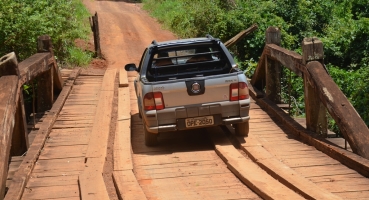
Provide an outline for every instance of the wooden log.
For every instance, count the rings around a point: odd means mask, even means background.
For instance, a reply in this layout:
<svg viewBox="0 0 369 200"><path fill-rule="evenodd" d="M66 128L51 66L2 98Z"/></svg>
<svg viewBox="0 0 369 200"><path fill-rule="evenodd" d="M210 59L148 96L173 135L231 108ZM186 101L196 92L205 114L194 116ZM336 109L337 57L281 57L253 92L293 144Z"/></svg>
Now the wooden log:
<svg viewBox="0 0 369 200"><path fill-rule="evenodd" d="M1 76L10 75L19 75L18 62L17 60L14 52L12 52L0 58L0 78Z"/></svg>
<svg viewBox="0 0 369 200"><path fill-rule="evenodd" d="M98 22L98 18L97 11L94 16L90 17L90 23L92 31L93 31L95 48L95 56L100 58L102 57L100 45L99 26Z"/></svg>
<svg viewBox="0 0 369 200"><path fill-rule="evenodd" d="M280 96L281 88L281 74L282 68L279 62L268 58L268 56L264 59L266 59L265 63L266 71L266 97L276 103L281 103L281 94ZM281 40L281 34L280 30L276 27L269 27L266 32L266 44L274 44L280 46Z"/></svg>
<svg viewBox="0 0 369 200"><path fill-rule="evenodd" d="M39 37L38 38L38 43L37 41L38 47L37 49L38 53L50 52L51 56L51 57L49 60L49 65L53 65L54 71L53 76L54 88L59 92L62 90L63 86L63 80L59 69L56 62L53 50L53 47L51 37L47 35L43 35Z"/></svg>
<svg viewBox="0 0 369 200"><path fill-rule="evenodd" d="M6 197L5 195L5 200L20 200L23 194L26 184L38 158L55 121L61 110L71 90L74 83L75 79L78 75L80 69L77 69L73 72L72 72L61 93L46 117L43 122L39 129L35 138L19 168L19 170L15 173L8 191Z"/></svg>
<svg viewBox="0 0 369 200"><path fill-rule="evenodd" d="M247 29L240 32L235 36L224 43L224 44L227 48L231 48L232 47L236 44L242 39L253 32L254 31L258 28L257 24L254 24L248 28Z"/></svg>
<svg viewBox="0 0 369 200"><path fill-rule="evenodd" d="M310 74L312 79L314 83L314 88L316 93L318 93L321 101L325 106L332 117L336 122L346 140L348 141L354 153L358 154L365 158L369 159L369 130L367 126L343 93L336 84L333 80L328 74L322 65L322 64L317 61L307 63L307 69Z"/></svg>
<svg viewBox="0 0 369 200"><path fill-rule="evenodd" d="M326 110L319 97L318 91L314 89L310 82L310 76L308 72L304 72L304 98L305 102L306 122L306 128L311 131L315 133L323 135L325 137L327 137L328 129L328 125L326 113ZM321 62L323 61L323 45L321 41L317 39L305 38L302 44L303 54L303 64L306 64L311 61L315 59Z"/></svg>
<svg viewBox="0 0 369 200"><path fill-rule="evenodd" d="M17 98L19 94L18 83L18 77L13 75L11 76L4 76L0 77L0 198L4 197L7 176L8 170L8 163L10 155L11 142L12 138L12 134L14 127L15 122L16 104Z"/></svg>

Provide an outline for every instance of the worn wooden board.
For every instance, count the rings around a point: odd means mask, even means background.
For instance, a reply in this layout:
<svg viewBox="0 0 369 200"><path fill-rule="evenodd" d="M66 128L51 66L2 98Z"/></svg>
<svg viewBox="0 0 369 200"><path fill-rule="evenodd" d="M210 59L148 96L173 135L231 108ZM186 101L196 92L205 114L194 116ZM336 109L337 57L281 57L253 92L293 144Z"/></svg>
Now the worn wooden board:
<svg viewBox="0 0 369 200"><path fill-rule="evenodd" d="M247 159L235 149L231 143L224 134L222 130L218 127L211 127L213 128L208 128L209 134L215 146L216 150L218 154L227 164L228 168L249 187L256 193L262 197L268 199L305 199L293 191L270 176L264 171L259 168L255 163Z"/></svg>
<svg viewBox="0 0 369 200"><path fill-rule="evenodd" d="M133 170L132 158L131 153L131 141L130 120L124 120L122 121L118 121L116 131L114 143L114 171L131 170Z"/></svg>
<svg viewBox="0 0 369 200"><path fill-rule="evenodd" d="M127 73L124 68L120 68L122 69L119 69L119 87L126 87L128 86Z"/></svg>
<svg viewBox="0 0 369 200"><path fill-rule="evenodd" d="M142 189L138 183L135 176L132 171L133 170L126 170L122 171L114 171L113 174L113 178L115 186L117 190L117 193L120 199L121 199L142 200L147 199Z"/></svg>
<svg viewBox="0 0 369 200"><path fill-rule="evenodd" d="M45 187L41 187L29 188L25 189L22 199L45 199L66 198L70 198L79 197L79 195L78 186L76 182L74 185L53 186Z"/></svg>
<svg viewBox="0 0 369 200"><path fill-rule="evenodd" d="M104 182L102 175L107 149L108 138L110 127L111 120L113 99L114 93L114 81L116 77L116 69L108 69L105 74L103 80L99 100L90 138L90 139L85 157L86 157L86 167L84 171L79 175L79 179L81 195L82 199L107 199L109 198Z"/></svg>

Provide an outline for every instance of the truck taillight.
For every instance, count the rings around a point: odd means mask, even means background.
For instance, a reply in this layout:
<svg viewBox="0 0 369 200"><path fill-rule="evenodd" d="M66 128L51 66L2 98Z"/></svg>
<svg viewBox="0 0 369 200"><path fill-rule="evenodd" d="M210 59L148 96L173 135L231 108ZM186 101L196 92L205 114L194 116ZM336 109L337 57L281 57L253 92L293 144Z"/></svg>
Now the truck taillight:
<svg viewBox="0 0 369 200"><path fill-rule="evenodd" d="M160 110L165 108L164 103L163 96L161 92L149 92L151 93L147 93L144 97L144 109L147 110Z"/></svg>
<svg viewBox="0 0 369 200"><path fill-rule="evenodd" d="M249 98L249 93L247 84L244 82L240 82L236 83L232 83L230 86L230 92L229 99L230 101L234 101L243 100Z"/></svg>

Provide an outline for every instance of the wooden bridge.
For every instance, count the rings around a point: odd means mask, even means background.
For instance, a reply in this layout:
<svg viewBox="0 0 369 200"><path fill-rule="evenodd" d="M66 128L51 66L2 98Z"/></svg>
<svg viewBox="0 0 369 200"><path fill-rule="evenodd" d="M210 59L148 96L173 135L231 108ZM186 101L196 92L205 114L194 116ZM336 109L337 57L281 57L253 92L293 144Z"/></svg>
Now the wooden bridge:
<svg viewBox="0 0 369 200"><path fill-rule="evenodd" d="M60 72L54 59L50 37L44 35L38 39L38 53L18 64L14 54L8 54L0 59L0 197L7 200L28 199L213 199L369 199L369 130L349 102L330 77L323 65L323 45L317 38L307 38L302 43L303 55L281 48L279 29L271 27L266 31L266 44L249 88L252 97L250 131L248 137L236 137L231 126L205 128L197 130L161 134L159 138L160 145L156 147L145 147L142 124L138 115L137 104L133 86L134 73L127 73L121 69L94 70L76 69ZM280 76L283 65L304 79L305 93L306 120L294 120L280 106ZM33 91L33 106L31 118L27 124L22 88L24 84L37 84L37 92ZM327 138L327 111L335 120L345 138ZM343 147L347 140L350 147Z"/></svg>

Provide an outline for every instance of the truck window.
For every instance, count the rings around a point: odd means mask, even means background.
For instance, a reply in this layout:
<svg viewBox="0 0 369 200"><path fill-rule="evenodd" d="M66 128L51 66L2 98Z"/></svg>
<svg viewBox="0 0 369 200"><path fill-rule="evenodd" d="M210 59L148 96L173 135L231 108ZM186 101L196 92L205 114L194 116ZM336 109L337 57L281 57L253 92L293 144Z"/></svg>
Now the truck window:
<svg viewBox="0 0 369 200"><path fill-rule="evenodd" d="M213 45L206 46L202 45L200 46L192 46L183 48L171 49L158 49L153 55L149 64L147 73L147 77L149 81L156 81L172 79L188 78L198 76L214 75L217 74L228 73L230 70L230 64L225 55L217 46Z"/></svg>

